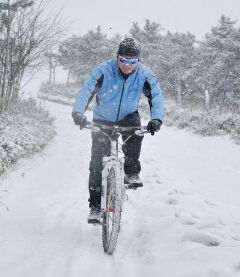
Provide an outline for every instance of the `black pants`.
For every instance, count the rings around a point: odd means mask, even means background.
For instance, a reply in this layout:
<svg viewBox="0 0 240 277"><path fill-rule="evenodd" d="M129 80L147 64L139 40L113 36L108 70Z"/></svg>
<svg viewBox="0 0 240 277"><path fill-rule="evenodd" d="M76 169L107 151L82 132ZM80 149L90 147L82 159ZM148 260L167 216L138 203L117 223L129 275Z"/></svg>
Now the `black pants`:
<svg viewBox="0 0 240 277"><path fill-rule="evenodd" d="M89 201L89 207L96 206L96 207L100 206L101 200L101 191L102 169L103 171L102 160L103 156L110 156L111 153L110 148L110 142L108 138L100 132L92 132L92 141L91 158L89 170L90 170L89 181L89 192L90 196ZM125 174L139 174L141 170L141 166L139 160L140 155L143 136L133 135L123 146L122 150L123 150L125 158L124 170ZM95 120L96 122L101 123L108 125L112 125L115 124L122 127L133 126L140 126L141 122L140 117L137 111L127 116L122 120L117 122L99 121ZM128 138L128 135L122 135L123 141Z"/></svg>

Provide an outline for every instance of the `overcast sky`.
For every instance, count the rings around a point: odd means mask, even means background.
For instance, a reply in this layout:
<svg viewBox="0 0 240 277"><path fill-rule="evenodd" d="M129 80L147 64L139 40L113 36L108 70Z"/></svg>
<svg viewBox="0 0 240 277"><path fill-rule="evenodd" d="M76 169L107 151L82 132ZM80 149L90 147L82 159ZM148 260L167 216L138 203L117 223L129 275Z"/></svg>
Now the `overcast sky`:
<svg viewBox="0 0 240 277"><path fill-rule="evenodd" d="M223 14L229 17L233 20L239 20L236 26L240 26L240 0L148 0L144 1L140 0L57 0L51 0L50 8L57 11L63 6L62 16L68 21L72 23L72 28L69 33L69 35L73 34L80 35L86 34L90 30L95 30L98 25L100 25L104 33L111 37L118 33L121 35L128 34L133 22L138 22L141 27L144 25L146 18L159 23L165 30L173 32L185 32L189 31L194 34L200 39L208 32L210 31L212 26L216 26L221 15Z"/></svg>

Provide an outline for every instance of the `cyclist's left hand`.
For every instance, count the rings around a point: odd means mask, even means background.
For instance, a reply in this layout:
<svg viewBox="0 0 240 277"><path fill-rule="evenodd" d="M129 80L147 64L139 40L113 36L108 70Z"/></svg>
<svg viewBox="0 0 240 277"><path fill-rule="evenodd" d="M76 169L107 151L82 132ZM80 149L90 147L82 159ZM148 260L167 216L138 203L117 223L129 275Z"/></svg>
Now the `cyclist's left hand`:
<svg viewBox="0 0 240 277"><path fill-rule="evenodd" d="M154 135L154 133L160 130L162 123L162 121L158 119L151 119L153 120L149 121L147 128L148 131L150 131L151 135Z"/></svg>

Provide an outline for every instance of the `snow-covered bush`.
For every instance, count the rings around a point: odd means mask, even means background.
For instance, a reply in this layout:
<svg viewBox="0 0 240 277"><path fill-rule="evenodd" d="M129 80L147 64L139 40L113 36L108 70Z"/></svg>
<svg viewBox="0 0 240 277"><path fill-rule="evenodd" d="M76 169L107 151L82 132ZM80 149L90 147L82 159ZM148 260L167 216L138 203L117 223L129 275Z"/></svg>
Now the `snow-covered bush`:
<svg viewBox="0 0 240 277"><path fill-rule="evenodd" d="M166 101L166 109L164 123L169 126L175 126L182 129L186 128L193 131L195 133L200 134L204 136L225 135L230 135L234 139L235 143L240 144L240 116L231 112L219 113L219 111L214 109L210 110L202 109L196 107L192 108L188 107L182 107L178 106L175 102L171 101Z"/></svg>
<svg viewBox="0 0 240 277"><path fill-rule="evenodd" d="M53 102L55 102L68 105L72 105L75 101L77 94L80 88L73 84L68 85L64 84L56 84L42 83L40 87L40 89L38 93L38 97L41 99L47 100Z"/></svg>
<svg viewBox="0 0 240 277"><path fill-rule="evenodd" d="M76 100L77 94L78 93L80 89L79 85L73 84L56 84L42 83L40 89L38 93L38 97L41 99L62 104L67 105L73 106ZM90 104L88 108L89 109L93 109L95 98L94 98Z"/></svg>
<svg viewBox="0 0 240 277"><path fill-rule="evenodd" d="M54 124L54 120L43 106L37 104L34 99L20 100L16 103L12 104L7 114L0 115L0 175L4 173L7 169L16 163L20 158L29 156L41 150L53 137L56 134Z"/></svg>

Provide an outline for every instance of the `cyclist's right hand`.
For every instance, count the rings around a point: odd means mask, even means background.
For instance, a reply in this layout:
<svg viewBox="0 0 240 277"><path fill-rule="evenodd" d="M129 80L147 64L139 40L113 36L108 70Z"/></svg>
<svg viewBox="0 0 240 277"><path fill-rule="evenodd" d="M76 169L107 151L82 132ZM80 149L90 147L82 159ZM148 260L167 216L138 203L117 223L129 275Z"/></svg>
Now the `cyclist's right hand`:
<svg viewBox="0 0 240 277"><path fill-rule="evenodd" d="M87 117L81 113L79 112L72 112L73 122L74 120L75 125L79 125L81 130L83 129L86 123L87 119Z"/></svg>

